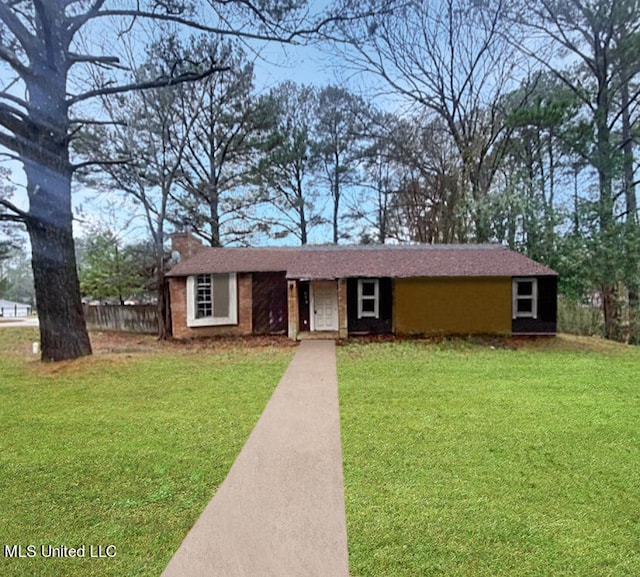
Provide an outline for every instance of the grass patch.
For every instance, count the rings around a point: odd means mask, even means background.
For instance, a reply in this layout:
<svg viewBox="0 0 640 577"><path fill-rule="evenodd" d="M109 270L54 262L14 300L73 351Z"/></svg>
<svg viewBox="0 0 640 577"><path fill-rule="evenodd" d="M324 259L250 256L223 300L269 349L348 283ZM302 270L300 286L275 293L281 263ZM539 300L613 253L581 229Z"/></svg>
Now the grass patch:
<svg viewBox="0 0 640 577"><path fill-rule="evenodd" d="M38 557L13 560L0 551L1 576L158 576L227 473L283 373L294 349L268 348L187 350L176 347L158 352L103 354L67 363L42 364L29 357L30 343L38 338L36 330L0 328L0 518L2 522L2 545L36 545ZM86 545L86 559L42 559L39 554L41 545L76 547ZM89 558L89 546L116 546L115 558Z"/></svg>
<svg viewBox="0 0 640 577"><path fill-rule="evenodd" d="M339 349L338 365L351 577L438 575L447 576L636 576L640 567L640 396L640 352L635 348L604 344L595 340L558 338L512 350L461 341L436 344L409 342L366 345L352 344Z"/></svg>

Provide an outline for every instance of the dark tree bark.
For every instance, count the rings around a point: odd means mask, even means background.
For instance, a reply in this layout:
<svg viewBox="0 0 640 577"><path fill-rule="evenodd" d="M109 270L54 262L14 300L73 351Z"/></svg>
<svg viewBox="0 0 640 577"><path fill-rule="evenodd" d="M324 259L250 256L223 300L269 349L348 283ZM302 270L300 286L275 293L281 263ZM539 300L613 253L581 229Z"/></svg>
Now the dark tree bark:
<svg viewBox="0 0 640 577"><path fill-rule="evenodd" d="M26 222L32 249L32 265L37 306L40 323L41 360L54 361L77 358L91 353L91 347L84 319L78 280L72 229L72 216L69 202L65 202L70 196L70 175L58 174L40 165L27 166L28 190L32 208L30 217Z"/></svg>
<svg viewBox="0 0 640 577"><path fill-rule="evenodd" d="M91 346L84 319L75 256L72 223L71 190L72 168L69 157L69 114L66 96L67 73L70 66L69 44L70 38L63 23L65 19L63 2L53 2L35 12L37 30L41 32L40 37L29 40L45 53L32 63L30 73L24 78L29 99L26 105L29 116L15 131L16 136L15 145L23 160L30 208L25 220L31 243L35 294L40 322L41 358L48 361L71 359L91 354Z"/></svg>

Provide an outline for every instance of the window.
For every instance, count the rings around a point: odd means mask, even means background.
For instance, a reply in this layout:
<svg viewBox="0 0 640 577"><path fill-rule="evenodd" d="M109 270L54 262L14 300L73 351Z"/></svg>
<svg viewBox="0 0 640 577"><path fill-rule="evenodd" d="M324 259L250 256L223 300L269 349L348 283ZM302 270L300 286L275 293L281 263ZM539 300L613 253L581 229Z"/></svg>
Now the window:
<svg viewBox="0 0 640 577"><path fill-rule="evenodd" d="M204 318L213 316L213 305L212 282L211 275L198 275L196 278L196 298L195 300L196 308L195 318Z"/></svg>
<svg viewBox="0 0 640 577"><path fill-rule="evenodd" d="M512 295L513 299L512 308L512 314L513 318L537 318L537 279L533 278L520 278L518 279L513 279L512 288Z"/></svg>
<svg viewBox="0 0 640 577"><path fill-rule="evenodd" d="M358 279L358 318L379 318L379 279Z"/></svg>
<svg viewBox="0 0 640 577"><path fill-rule="evenodd" d="M187 326L205 326L237 324L237 306L236 273L226 274L204 274L187 277Z"/></svg>

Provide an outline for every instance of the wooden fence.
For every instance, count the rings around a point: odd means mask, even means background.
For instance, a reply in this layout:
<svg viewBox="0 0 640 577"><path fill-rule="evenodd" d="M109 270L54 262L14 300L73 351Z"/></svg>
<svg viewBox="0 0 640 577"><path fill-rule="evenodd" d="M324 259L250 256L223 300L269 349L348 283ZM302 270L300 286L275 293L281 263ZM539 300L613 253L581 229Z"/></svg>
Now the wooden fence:
<svg viewBox="0 0 640 577"><path fill-rule="evenodd" d="M157 307L154 305L84 305L84 312L88 330L98 330L153 334L157 334L158 328Z"/></svg>

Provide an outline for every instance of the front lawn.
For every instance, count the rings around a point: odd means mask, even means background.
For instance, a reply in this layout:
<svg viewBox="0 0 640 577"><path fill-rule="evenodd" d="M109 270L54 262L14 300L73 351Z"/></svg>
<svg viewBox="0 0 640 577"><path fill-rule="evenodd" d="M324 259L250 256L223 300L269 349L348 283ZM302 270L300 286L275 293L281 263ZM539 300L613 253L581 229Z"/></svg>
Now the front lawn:
<svg viewBox="0 0 640 577"><path fill-rule="evenodd" d="M30 342L36 338L34 330L0 328L0 506L1 531L0 574L4 577L45 576L158 576L227 473L288 364L295 349L272 347L229 347L200 349L156 346L156 351L101 354L69 363L42 364L29 358ZM40 546L84 548L85 558L42 558ZM9 558L20 544L24 556L35 550L35 558ZM153 349L153 340L144 347Z"/></svg>
<svg viewBox="0 0 640 577"><path fill-rule="evenodd" d="M560 338L511 350L460 341L443 345L412 342L346 346L339 349L338 365L351 577L414 576L620 577L640 574L640 350L616 345L598 346L596 341Z"/></svg>

